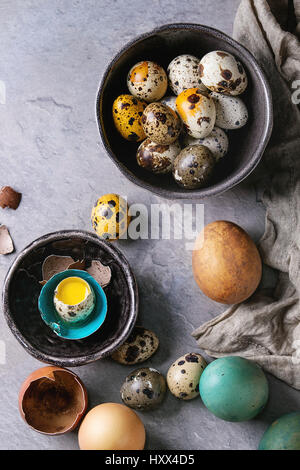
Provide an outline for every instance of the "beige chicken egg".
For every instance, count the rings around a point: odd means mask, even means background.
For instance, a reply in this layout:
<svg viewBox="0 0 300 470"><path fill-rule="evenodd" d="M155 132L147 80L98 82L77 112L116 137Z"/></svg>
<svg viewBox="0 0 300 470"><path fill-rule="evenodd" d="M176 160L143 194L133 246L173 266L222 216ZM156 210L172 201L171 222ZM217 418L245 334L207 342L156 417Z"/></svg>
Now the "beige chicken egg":
<svg viewBox="0 0 300 470"><path fill-rule="evenodd" d="M137 98L142 99L149 103L158 101L165 95L168 84L167 76L163 68L155 62L147 61L141 61L133 66L130 70L127 77L127 85L131 94Z"/></svg>
<svg viewBox="0 0 300 470"><path fill-rule="evenodd" d="M182 126L179 116L170 107L160 103L151 103L146 108L143 113L141 120L144 132L150 140L158 144L169 145L176 141L180 133Z"/></svg>
<svg viewBox="0 0 300 470"><path fill-rule="evenodd" d="M203 357L200 354L192 352L178 358L170 367L167 374L167 382L170 392L176 397L183 400L191 400L199 395L199 380L207 364Z"/></svg>

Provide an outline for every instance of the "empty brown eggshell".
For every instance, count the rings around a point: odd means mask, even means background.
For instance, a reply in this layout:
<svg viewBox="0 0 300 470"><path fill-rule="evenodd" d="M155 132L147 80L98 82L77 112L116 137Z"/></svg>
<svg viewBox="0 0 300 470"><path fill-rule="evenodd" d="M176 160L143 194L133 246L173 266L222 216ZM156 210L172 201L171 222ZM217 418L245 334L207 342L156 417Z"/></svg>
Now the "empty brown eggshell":
<svg viewBox="0 0 300 470"><path fill-rule="evenodd" d="M4 208L8 207L15 210L17 209L20 203L22 195L9 186L5 186L1 188L0 193L0 207Z"/></svg>
<svg viewBox="0 0 300 470"><path fill-rule="evenodd" d="M108 266L103 265L99 260L93 260L91 261L91 265L87 270L87 272L99 283L102 288L107 286L109 283L111 279L111 268Z"/></svg>
<svg viewBox="0 0 300 470"><path fill-rule="evenodd" d="M74 259L72 257L68 256L50 255L44 261L42 267L42 273L43 281L40 283L44 284L52 277L56 274L57 274L69 268L70 265L74 263Z"/></svg>
<svg viewBox="0 0 300 470"><path fill-rule="evenodd" d="M86 389L77 375L66 369L54 366L46 366L35 371L29 375L22 385L19 394L19 407L20 413L24 421L33 429L41 433L49 435L60 435L75 429L86 412L88 401Z"/></svg>
<svg viewBox="0 0 300 470"><path fill-rule="evenodd" d="M0 255L3 255L11 253L14 251L14 247L12 239L8 230L6 226L1 224L0 229Z"/></svg>

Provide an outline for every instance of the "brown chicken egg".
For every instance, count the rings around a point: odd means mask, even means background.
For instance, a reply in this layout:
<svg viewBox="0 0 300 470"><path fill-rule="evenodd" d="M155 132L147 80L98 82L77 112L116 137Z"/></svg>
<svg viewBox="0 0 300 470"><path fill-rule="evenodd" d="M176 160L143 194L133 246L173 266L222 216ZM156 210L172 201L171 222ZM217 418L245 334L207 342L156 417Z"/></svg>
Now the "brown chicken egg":
<svg viewBox="0 0 300 470"><path fill-rule="evenodd" d="M221 220L208 224L199 235L196 241L193 253L192 261L194 277L198 285L204 294L213 300L226 304L236 304L242 302L252 295L258 286L261 279L262 271L262 264L260 256L255 244L246 232L239 226L231 222Z"/></svg>
<svg viewBox="0 0 300 470"><path fill-rule="evenodd" d="M46 366L35 371L29 375L22 385L19 394L19 408L21 416L26 423L35 430L41 433L51 435L59 435L74 430L79 423L86 411L88 402L86 389L77 375L70 371L56 366Z"/></svg>
<svg viewBox="0 0 300 470"><path fill-rule="evenodd" d="M127 140L133 142L137 142L141 141L146 137L141 124L141 117L145 108L148 104L144 102L131 95L124 94L121 95L114 101L112 110L113 114L113 118L115 126L119 133Z"/></svg>
<svg viewBox="0 0 300 470"><path fill-rule="evenodd" d="M209 135L212 131L214 127L216 118L216 113L215 104L212 98L206 93L197 88L190 88L179 94L176 100L176 105L177 111L184 124L185 129L190 136L196 138L203 138Z"/></svg>
<svg viewBox="0 0 300 470"><path fill-rule="evenodd" d="M132 67L128 74L127 81L128 88L131 94L140 99L147 101L148 103L160 100L165 95L168 84L167 76L163 68L156 63L149 61L141 61Z"/></svg>
<svg viewBox="0 0 300 470"><path fill-rule="evenodd" d="M162 103L151 103L146 108L143 113L141 122L145 133L150 140L158 144L169 145L176 141L180 133L182 126L181 122L177 114L170 107L165 105Z"/></svg>

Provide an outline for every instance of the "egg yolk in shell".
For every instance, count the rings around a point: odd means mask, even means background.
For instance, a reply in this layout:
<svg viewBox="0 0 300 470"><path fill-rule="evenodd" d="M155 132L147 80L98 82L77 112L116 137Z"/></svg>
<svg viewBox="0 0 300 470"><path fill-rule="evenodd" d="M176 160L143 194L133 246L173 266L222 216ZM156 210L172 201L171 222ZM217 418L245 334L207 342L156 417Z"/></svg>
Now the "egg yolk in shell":
<svg viewBox="0 0 300 470"><path fill-rule="evenodd" d="M90 287L86 281L80 278L76 277L68 277L59 283L57 288L56 299L62 302L66 305L75 305L80 303L85 300L88 295L91 291Z"/></svg>

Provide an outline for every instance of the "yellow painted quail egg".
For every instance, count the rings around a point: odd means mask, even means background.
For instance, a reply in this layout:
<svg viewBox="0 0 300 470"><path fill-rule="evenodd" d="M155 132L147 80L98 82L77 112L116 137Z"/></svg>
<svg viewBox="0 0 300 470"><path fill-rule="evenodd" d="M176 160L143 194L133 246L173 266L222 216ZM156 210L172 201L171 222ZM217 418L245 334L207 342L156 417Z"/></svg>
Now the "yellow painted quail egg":
<svg viewBox="0 0 300 470"><path fill-rule="evenodd" d="M146 108L143 113L141 121L145 134L154 142L158 144L168 145L176 141L180 133L182 126L179 116L168 106L161 103L151 103Z"/></svg>
<svg viewBox="0 0 300 470"><path fill-rule="evenodd" d="M214 128L216 116L215 104L212 98L206 93L201 91L197 88L192 88L183 91L176 99L176 103L177 111L184 124L184 127L190 136L196 138L203 138L210 134Z"/></svg>
<svg viewBox="0 0 300 470"><path fill-rule="evenodd" d="M167 382L170 392L176 397L183 400L191 400L199 395L199 381L202 373L207 365L207 363L201 355L197 353L189 353L183 356L182 356L173 363L169 369L167 375Z"/></svg>
<svg viewBox="0 0 300 470"><path fill-rule="evenodd" d="M216 161L211 152L208 148L202 145L193 145L184 148L176 158L173 167L173 176L177 184L187 189L196 189L207 185L212 176Z"/></svg>
<svg viewBox="0 0 300 470"><path fill-rule="evenodd" d="M172 60L168 67L167 71L169 82L170 87L175 94L178 95L186 89L193 88L198 88L203 91L207 89L201 82L198 69L199 67L199 59L192 55L185 54L177 57Z"/></svg>
<svg viewBox="0 0 300 470"><path fill-rule="evenodd" d="M238 129L242 127L247 123L248 117L248 111L246 106L240 98L213 92L210 96L214 99L216 110L216 125L224 129Z"/></svg>
<svg viewBox="0 0 300 470"><path fill-rule="evenodd" d="M244 92L248 83L247 76L241 63L232 55L223 51L213 51L206 54L201 60L199 66L199 73L202 82L209 90L230 95L238 95Z"/></svg>
<svg viewBox="0 0 300 470"><path fill-rule="evenodd" d="M167 76L163 68L156 63L149 61L141 61L133 66L128 73L127 82L128 88L131 94L140 99L142 99L149 103L160 100L165 95L168 84Z"/></svg>
<svg viewBox="0 0 300 470"><path fill-rule="evenodd" d="M163 174L170 173L172 170L174 161L177 156L180 152L181 148L180 144L176 141L168 145L160 144L153 142L148 138L142 142L142 143L139 147L137 153L137 161L140 166L147 170L157 174Z"/></svg>
<svg viewBox="0 0 300 470"><path fill-rule="evenodd" d="M228 150L228 144L229 146L228 138L226 134L223 130L218 127L214 127L211 133L206 137L202 139L195 139L187 134L184 138L184 146L195 145L203 145L207 147L212 153L216 161L225 156Z"/></svg>
<svg viewBox="0 0 300 470"><path fill-rule="evenodd" d="M113 104L113 117L115 126L118 131L126 140L134 142L138 142L142 140L146 137L141 124L141 117L143 112L147 105L145 102L138 99L133 96L127 94L123 94L116 99Z"/></svg>
<svg viewBox="0 0 300 470"><path fill-rule="evenodd" d="M112 241L124 236L125 235L130 222L130 217L128 213L128 206L126 201L120 196L116 194L105 194L97 200L92 210L91 218L93 227L100 238Z"/></svg>

